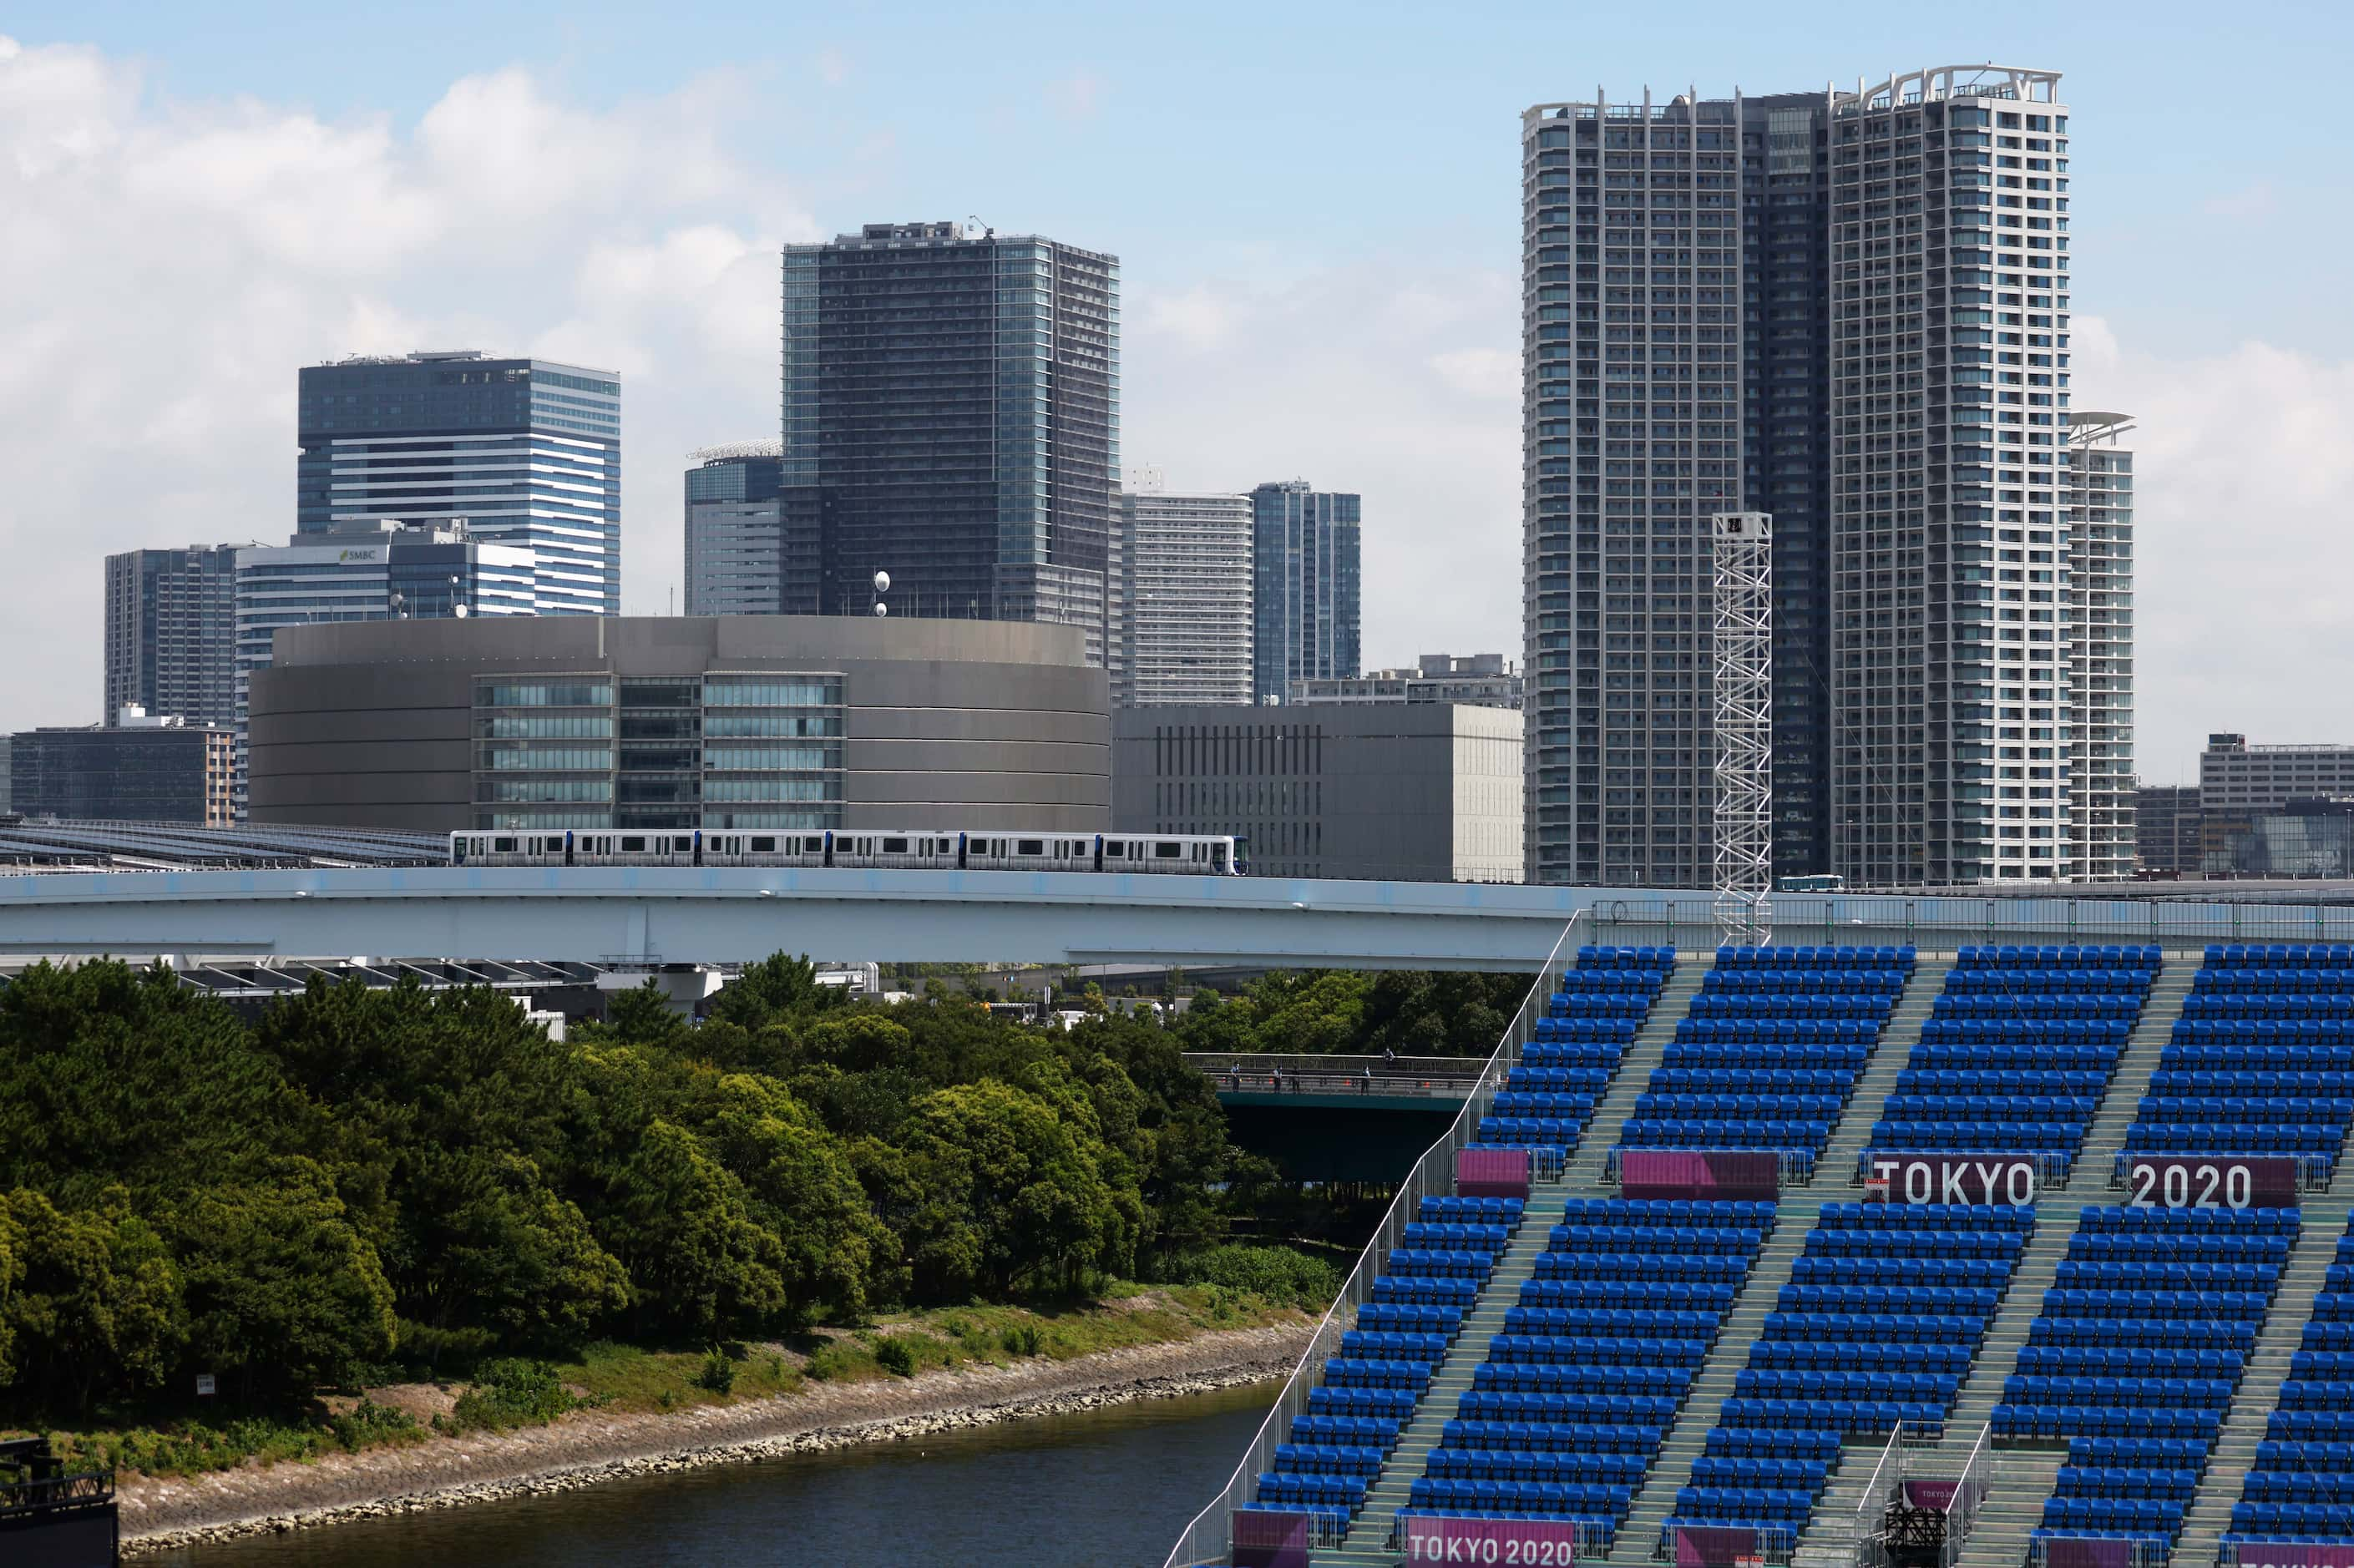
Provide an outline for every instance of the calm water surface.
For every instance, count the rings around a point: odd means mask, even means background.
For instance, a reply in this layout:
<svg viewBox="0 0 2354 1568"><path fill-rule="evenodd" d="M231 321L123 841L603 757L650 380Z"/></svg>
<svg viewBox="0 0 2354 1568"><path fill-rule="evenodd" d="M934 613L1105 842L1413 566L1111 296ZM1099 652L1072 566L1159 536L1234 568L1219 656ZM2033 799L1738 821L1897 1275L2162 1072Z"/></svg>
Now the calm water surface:
<svg viewBox="0 0 2354 1568"><path fill-rule="evenodd" d="M617 1482L577 1492L361 1522L140 1558L138 1563L192 1568L651 1568L654 1565L811 1563L834 1568L900 1568L938 1563L960 1568L1086 1568L1161 1563L1181 1527L1226 1478L1272 1403L1272 1384L843 1451Z"/></svg>

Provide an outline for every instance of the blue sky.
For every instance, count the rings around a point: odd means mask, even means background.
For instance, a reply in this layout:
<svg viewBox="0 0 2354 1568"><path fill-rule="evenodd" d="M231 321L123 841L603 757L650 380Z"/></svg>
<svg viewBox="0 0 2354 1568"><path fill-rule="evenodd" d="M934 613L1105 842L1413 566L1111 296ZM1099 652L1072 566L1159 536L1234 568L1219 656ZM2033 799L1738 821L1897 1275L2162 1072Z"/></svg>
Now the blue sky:
<svg viewBox="0 0 2354 1568"><path fill-rule="evenodd" d="M774 245L887 218L966 217L1117 252L1124 264L1124 455L1187 487L1235 487L1292 472L1366 495L1368 661L1518 645L1518 111L1530 102L1593 93L1783 91L1961 60L2058 68L2073 117L2078 403L2144 417L2142 754L2150 777L2179 778L2205 729L2353 741L2354 639L2319 563L2345 571L2343 524L2354 469L2354 310L2346 297L2348 121L2330 74L2354 57L2354 5L1621 5L741 7L408 4L392 10L291 5L20 4L1 18L0 249L34 275L0 297L0 461L56 471L0 503L0 529L45 608L0 630L61 665L60 678L0 723L65 722L92 705L98 552L201 536L275 538L290 528L292 365L346 352L463 344L562 354L626 373L628 608L659 611L677 574L677 469L687 448L774 429Z"/></svg>

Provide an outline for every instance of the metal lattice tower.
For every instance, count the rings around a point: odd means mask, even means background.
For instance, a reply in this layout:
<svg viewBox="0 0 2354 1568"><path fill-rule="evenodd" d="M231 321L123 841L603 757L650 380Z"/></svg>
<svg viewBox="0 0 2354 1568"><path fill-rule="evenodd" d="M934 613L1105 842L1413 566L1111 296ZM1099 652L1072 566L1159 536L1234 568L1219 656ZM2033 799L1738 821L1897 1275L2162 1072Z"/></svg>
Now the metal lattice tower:
<svg viewBox="0 0 2354 1568"><path fill-rule="evenodd" d="M1713 574L1712 708L1714 741L1713 865L1714 917L1723 942L1762 945L1770 936L1772 790L1771 515L1748 512L1712 514Z"/></svg>

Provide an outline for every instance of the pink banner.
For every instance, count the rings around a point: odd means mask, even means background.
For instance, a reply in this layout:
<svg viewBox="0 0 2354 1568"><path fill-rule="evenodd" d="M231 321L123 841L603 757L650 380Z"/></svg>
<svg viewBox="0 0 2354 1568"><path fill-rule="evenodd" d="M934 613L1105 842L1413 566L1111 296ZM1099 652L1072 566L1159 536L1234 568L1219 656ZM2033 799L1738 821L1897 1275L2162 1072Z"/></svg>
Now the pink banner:
<svg viewBox="0 0 2354 1568"><path fill-rule="evenodd" d="M1907 1479L1902 1483L1904 1502L1910 1507L1938 1512L1948 1511L1958 1483L1955 1478L1940 1479Z"/></svg>
<svg viewBox="0 0 2354 1568"><path fill-rule="evenodd" d="M1462 1197L1517 1197L1524 1200L1530 1195L1531 1157L1527 1149L1467 1148L1456 1151L1456 1191Z"/></svg>
<svg viewBox="0 0 2354 1568"><path fill-rule="evenodd" d="M1570 1521L1411 1515L1405 1518L1408 1563L1448 1563L1512 1565L1532 1565L1536 1568L1567 1568L1575 1562L1579 1526Z"/></svg>
<svg viewBox="0 0 2354 1568"><path fill-rule="evenodd" d="M1236 1568L1309 1568L1310 1517L1306 1512L1275 1510L1236 1510L1232 1517L1233 1562Z"/></svg>
<svg viewBox="0 0 2354 1568"><path fill-rule="evenodd" d="M2056 1537L2044 1542L2046 1568L2132 1568L2136 1541L2125 1538L2089 1538Z"/></svg>
<svg viewBox="0 0 2354 1568"><path fill-rule="evenodd" d="M1867 1202L1882 1198L1890 1202L2025 1205L2036 1200L2038 1163L2033 1156L2009 1154L1908 1153L1882 1150L1872 1153L1867 1171Z"/></svg>
<svg viewBox="0 0 2354 1568"><path fill-rule="evenodd" d="M2150 1157L2135 1159L2130 1165L2127 1202L2137 1207L2206 1208L2291 1207L2298 1204L2296 1160L2279 1157L2208 1159Z"/></svg>
<svg viewBox="0 0 2354 1568"><path fill-rule="evenodd" d="M2236 1545L2236 1558L2240 1568L2354 1568L2354 1544L2317 1542L2243 1541Z"/></svg>
<svg viewBox="0 0 2354 1568"><path fill-rule="evenodd" d="M1762 1554L1758 1531L1750 1527L1714 1526L1678 1526L1674 1531L1674 1559L1677 1568L1727 1568L1744 1560L1759 1558Z"/></svg>
<svg viewBox="0 0 2354 1568"><path fill-rule="evenodd" d="M1779 1159L1773 1151L1629 1150L1620 1155L1620 1196L1628 1199L1736 1200L1772 1200L1778 1196Z"/></svg>

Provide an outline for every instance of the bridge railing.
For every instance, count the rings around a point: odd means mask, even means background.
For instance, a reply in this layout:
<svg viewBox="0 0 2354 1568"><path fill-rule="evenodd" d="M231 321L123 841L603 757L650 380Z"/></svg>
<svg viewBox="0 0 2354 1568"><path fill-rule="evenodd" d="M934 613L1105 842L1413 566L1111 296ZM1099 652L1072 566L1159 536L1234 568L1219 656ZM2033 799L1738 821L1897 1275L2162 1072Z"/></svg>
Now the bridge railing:
<svg viewBox="0 0 2354 1568"><path fill-rule="evenodd" d="M1365 1092L1398 1096L1461 1097L1484 1077L1490 1059L1475 1057L1384 1057L1370 1055L1297 1054L1243 1053L1185 1053L1183 1060L1231 1091L1268 1092Z"/></svg>
<svg viewBox="0 0 2354 1568"><path fill-rule="evenodd" d="M1343 1335L1354 1326L1360 1308L1371 1299L1375 1278L1384 1271L1390 1250L1404 1245L1404 1226L1416 1217L1423 1196L1452 1194L1457 1152L1475 1140L1480 1118L1533 1035L1557 975L1588 912L1574 914L1447 1133L1427 1150L1399 1184L1397 1193L1225 1489L1188 1524L1166 1561L1166 1568L1231 1562L1233 1514L1250 1503L1257 1476L1272 1467L1275 1446L1288 1440L1293 1418L1305 1413L1325 1361L1340 1353Z"/></svg>
<svg viewBox="0 0 2354 1568"><path fill-rule="evenodd" d="M2057 890L2052 897L1986 897L1957 894L1771 895L1767 916L1775 942L1788 945L1911 945L1932 953L1978 944L2139 944L2188 948L2212 943L2354 943L2354 905L2225 903L2119 897L2076 897ZM1595 940L1632 945L1659 944L1709 950L1717 945L1718 924L1711 897L1601 897L1593 907Z"/></svg>

